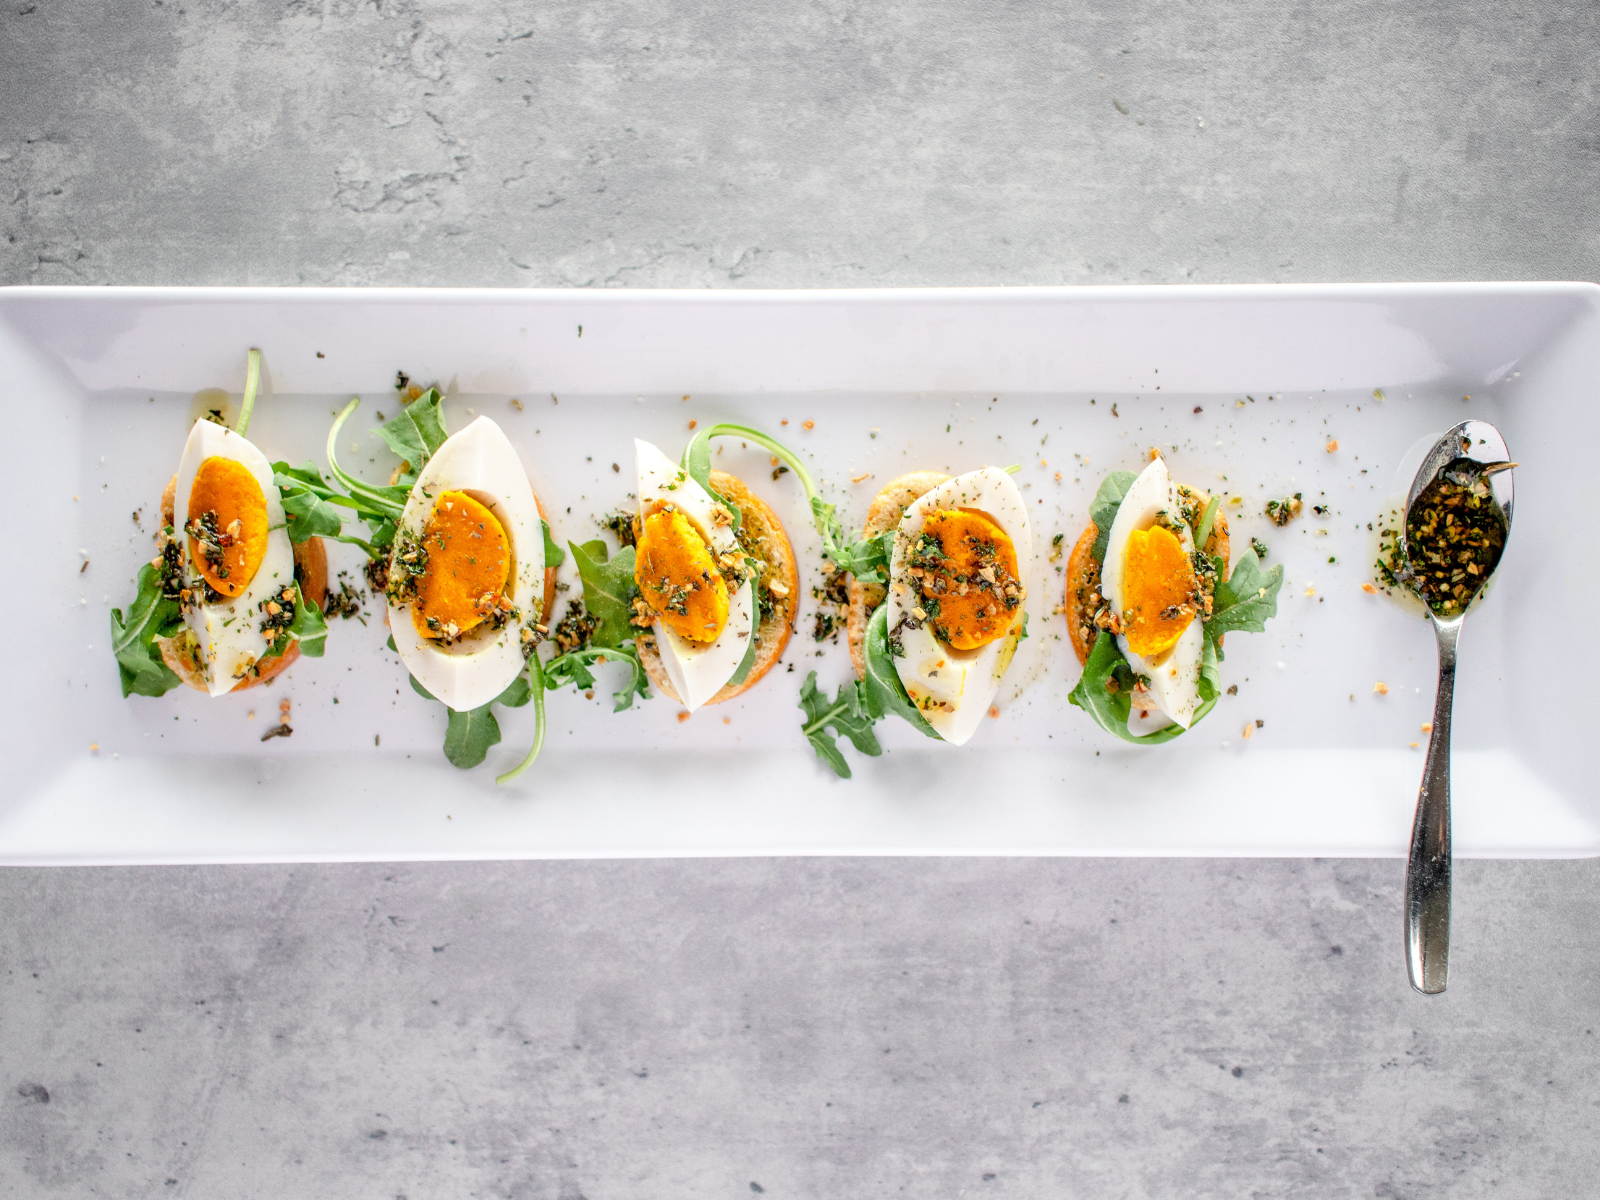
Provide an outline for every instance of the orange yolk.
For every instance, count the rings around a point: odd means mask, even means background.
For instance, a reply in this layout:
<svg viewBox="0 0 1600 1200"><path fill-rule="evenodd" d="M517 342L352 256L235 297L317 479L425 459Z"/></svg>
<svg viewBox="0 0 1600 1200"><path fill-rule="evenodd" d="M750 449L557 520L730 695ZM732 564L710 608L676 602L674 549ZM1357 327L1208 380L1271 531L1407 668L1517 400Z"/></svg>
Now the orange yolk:
<svg viewBox="0 0 1600 1200"><path fill-rule="evenodd" d="M992 518L976 509L937 510L924 518L923 533L937 538L944 557L942 561L925 554L912 559L940 576L944 589L937 594L938 614L934 623L936 635L957 650L974 650L998 639L1008 631L1021 607L1020 602L1008 607L1004 586L1016 583L1016 551L1010 538ZM926 575L920 594L927 596Z"/></svg>
<svg viewBox="0 0 1600 1200"><path fill-rule="evenodd" d="M1126 544L1123 573L1123 626L1129 649L1144 658L1158 655L1174 646L1196 616L1192 598L1197 586L1193 566L1178 537L1162 526L1152 526L1149 530L1132 532Z"/></svg>
<svg viewBox="0 0 1600 1200"><path fill-rule="evenodd" d="M421 539L429 557L411 610L413 623L423 638L442 639L452 638L477 626L498 607L504 609L504 590L511 573L511 553L505 530L489 508L462 491L447 491L438 495Z"/></svg>
<svg viewBox="0 0 1600 1200"><path fill-rule="evenodd" d="M202 461L191 484L186 523L213 514L216 539L223 544L211 551L192 535L187 539L190 561L213 589L227 597L240 596L258 570L265 555L268 538L267 502L254 473L236 460L216 455Z"/></svg>
<svg viewBox="0 0 1600 1200"><path fill-rule="evenodd" d="M638 539L635 580L645 601L666 627L689 641L705 644L715 641L727 623L729 611L728 589L704 537L681 512L665 505L643 518Z"/></svg>

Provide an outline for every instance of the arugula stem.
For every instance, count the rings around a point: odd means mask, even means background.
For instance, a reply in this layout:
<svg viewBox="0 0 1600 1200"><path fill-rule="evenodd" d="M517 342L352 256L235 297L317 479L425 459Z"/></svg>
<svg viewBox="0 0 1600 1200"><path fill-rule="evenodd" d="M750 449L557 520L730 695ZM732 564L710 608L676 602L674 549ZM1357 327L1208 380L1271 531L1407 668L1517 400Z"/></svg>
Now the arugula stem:
<svg viewBox="0 0 1600 1200"><path fill-rule="evenodd" d="M711 427L701 436L708 442L718 436L738 436L755 442L775 455L796 474L806 493L808 501L815 498L817 493L815 484L809 472L792 451L781 443L753 428L737 424L720 423Z"/></svg>
<svg viewBox="0 0 1600 1200"><path fill-rule="evenodd" d="M242 437L246 436L254 405L259 384L260 368L260 350L253 348L248 351L247 360L247 374L239 418L236 425L236 432Z"/></svg>
<svg viewBox="0 0 1600 1200"><path fill-rule="evenodd" d="M1218 496L1214 495L1209 499L1198 526L1195 539L1196 549L1203 552L1210 535L1219 506L1220 501Z"/></svg>
<svg viewBox="0 0 1600 1200"><path fill-rule="evenodd" d="M331 474L347 489L351 496L364 502L380 513L398 521L403 511L403 506L397 505L371 486L345 472L338 464L336 446L338 436L345 422L360 404L360 397L354 397L340 413L331 427L326 446L326 453Z"/></svg>
<svg viewBox="0 0 1600 1200"><path fill-rule="evenodd" d="M533 744L524 759L515 767L496 778L496 784L501 785L509 783L530 768L541 752L545 737L545 681L539 658L536 651L528 658L528 672L533 694L532 698L535 711L536 728Z"/></svg>

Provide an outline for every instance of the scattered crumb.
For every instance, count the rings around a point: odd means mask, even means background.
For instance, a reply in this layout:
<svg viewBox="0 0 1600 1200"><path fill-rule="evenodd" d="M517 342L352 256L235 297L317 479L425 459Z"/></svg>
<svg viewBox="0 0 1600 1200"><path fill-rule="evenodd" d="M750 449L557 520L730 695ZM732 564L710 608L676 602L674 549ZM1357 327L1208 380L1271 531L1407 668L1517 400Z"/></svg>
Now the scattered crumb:
<svg viewBox="0 0 1600 1200"><path fill-rule="evenodd" d="M1378 588L1369 582L1364 582L1361 586L1362 592L1369 594L1377 594Z"/></svg>
<svg viewBox="0 0 1600 1200"><path fill-rule="evenodd" d="M802 429L808 431L814 429L815 425L815 420L807 420L802 423Z"/></svg>
<svg viewBox="0 0 1600 1200"><path fill-rule="evenodd" d="M1238 685L1234 684L1229 686L1226 691L1228 695L1238 695Z"/></svg>
<svg viewBox="0 0 1600 1200"><path fill-rule="evenodd" d="M85 573L89 566L89 560L86 558L80 568L80 574Z"/></svg>
<svg viewBox="0 0 1600 1200"><path fill-rule="evenodd" d="M1055 481L1060 482L1062 479L1062 474L1060 471L1056 471L1054 477Z"/></svg>
<svg viewBox="0 0 1600 1200"><path fill-rule="evenodd" d="M1242 496L1238 495L1235 495L1229 498L1228 504L1233 505L1240 505L1244 502Z"/></svg>
<svg viewBox="0 0 1600 1200"><path fill-rule="evenodd" d="M374 739L374 743L375 747L381 745L381 735L375 734Z"/></svg>
<svg viewBox="0 0 1600 1200"><path fill-rule="evenodd" d="M785 427L789 424L789 420L785 418L780 420L780 425Z"/></svg>
<svg viewBox="0 0 1600 1200"><path fill-rule="evenodd" d="M1242 409L1246 407L1246 402L1243 400L1236 400L1235 405L1237 409Z"/></svg>
<svg viewBox="0 0 1600 1200"><path fill-rule="evenodd" d="M292 735L293 729L287 724L280 724L273 727L264 733L260 739L263 742L275 738L282 737L286 738Z"/></svg>
<svg viewBox="0 0 1600 1200"><path fill-rule="evenodd" d="M1412 749L1416 749L1419 748L1419 743L1414 741L1409 743L1409 747Z"/></svg>
<svg viewBox="0 0 1600 1200"><path fill-rule="evenodd" d="M96 753L99 751L99 747L98 743L91 743L89 748L91 753Z"/></svg>
<svg viewBox="0 0 1600 1200"><path fill-rule="evenodd" d="M614 473L620 473L620 465L615 462L611 465Z"/></svg>
<svg viewBox="0 0 1600 1200"><path fill-rule="evenodd" d="M1257 729L1264 728L1264 720L1259 718L1255 719L1255 726Z"/></svg>
<svg viewBox="0 0 1600 1200"><path fill-rule="evenodd" d="M1253 736L1254 726L1248 723L1243 726L1241 733L1241 738L1248 740Z"/></svg>
<svg viewBox="0 0 1600 1200"><path fill-rule="evenodd" d="M1193 409L1193 414L1200 414L1203 410L1202 406L1196 405Z"/></svg>
<svg viewBox="0 0 1600 1200"><path fill-rule="evenodd" d="M1155 461L1161 457L1159 448L1155 447L1151 447L1148 451L1148 457L1149 461Z"/></svg>
<svg viewBox="0 0 1600 1200"><path fill-rule="evenodd" d="M691 715L688 711L680 711L677 715L677 719L680 724L689 720Z"/></svg>
<svg viewBox="0 0 1600 1200"><path fill-rule="evenodd" d="M290 716L292 706L290 698L286 696L280 700L279 705L280 719L287 722Z"/></svg>
<svg viewBox="0 0 1600 1200"><path fill-rule="evenodd" d="M854 484L858 483L871 477L871 473L869 472L851 478L851 482Z"/></svg>
<svg viewBox="0 0 1600 1200"><path fill-rule="evenodd" d="M1384 682L1379 681L1374 686L1373 691L1380 695L1387 695L1389 691L1388 685Z"/></svg>
<svg viewBox="0 0 1600 1200"><path fill-rule="evenodd" d="M1315 595L1315 588L1308 585L1303 593L1307 597L1311 597Z"/></svg>
<svg viewBox="0 0 1600 1200"><path fill-rule="evenodd" d="M511 398L509 402L514 409L519 412L524 411L524 407L521 401L515 398Z"/></svg>
<svg viewBox="0 0 1600 1200"><path fill-rule="evenodd" d="M721 722L726 725L731 725L731 717L724 717Z"/></svg>
<svg viewBox="0 0 1600 1200"><path fill-rule="evenodd" d="M697 420L691 419L688 423L688 429L693 430L696 428L698 423Z"/></svg>
<svg viewBox="0 0 1600 1200"><path fill-rule="evenodd" d="M1328 442L1325 448L1328 453L1335 453L1339 448L1339 442L1335 439Z"/></svg>
<svg viewBox="0 0 1600 1200"><path fill-rule="evenodd" d="M254 720L256 715L254 710L247 711L247 720L252 721Z"/></svg>
<svg viewBox="0 0 1600 1200"><path fill-rule="evenodd" d="M988 710L988 716L992 719L996 719L999 717L1000 713L998 706L991 705Z"/></svg>
<svg viewBox="0 0 1600 1200"><path fill-rule="evenodd" d="M1431 734L1433 727L1431 722L1421 724L1420 731L1425 734Z"/></svg>
<svg viewBox="0 0 1600 1200"><path fill-rule="evenodd" d="M595 693L592 689L585 691L584 696L585 700L593 700Z"/></svg>
<svg viewBox="0 0 1600 1200"><path fill-rule="evenodd" d="M1373 398L1381 402L1385 400L1385 396L1382 389L1374 389L1372 394Z"/></svg>

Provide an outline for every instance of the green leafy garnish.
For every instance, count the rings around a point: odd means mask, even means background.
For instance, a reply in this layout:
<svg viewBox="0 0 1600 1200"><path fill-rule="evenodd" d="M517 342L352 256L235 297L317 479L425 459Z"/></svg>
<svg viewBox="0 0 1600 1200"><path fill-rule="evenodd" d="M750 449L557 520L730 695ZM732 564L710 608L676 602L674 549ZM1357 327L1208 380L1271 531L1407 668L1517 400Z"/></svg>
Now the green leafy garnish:
<svg viewBox="0 0 1600 1200"><path fill-rule="evenodd" d="M1069 702L1085 710L1105 731L1135 745L1155 745L1171 741L1186 731L1175 723L1149 734L1136 736L1128 730L1134 677L1112 634L1101 630L1092 649L1079 681L1068 697ZM1213 660L1210 683L1211 696L1203 701L1196 711L1190 727L1199 721L1217 703L1215 665ZM1202 692L1208 684L1202 659Z"/></svg>
<svg viewBox="0 0 1600 1200"><path fill-rule="evenodd" d="M1090 519L1097 529L1097 536L1091 554L1096 562L1103 562L1113 521L1117 511L1128 490L1137 478L1136 473L1129 471L1117 471L1109 474L1100 485L1090 507Z"/></svg>
<svg viewBox="0 0 1600 1200"><path fill-rule="evenodd" d="M554 542L548 523L541 518L541 525L544 548L544 565L546 569L562 566L567 554Z"/></svg>
<svg viewBox="0 0 1600 1200"><path fill-rule="evenodd" d="M1203 552L1209 538L1219 506L1220 501L1218 496L1212 495L1208 501L1195 531L1194 542L1196 549Z"/></svg>
<svg viewBox="0 0 1600 1200"><path fill-rule="evenodd" d="M635 553L634 547L624 547L612 558L608 558L608 549L604 541L596 539L582 544L568 542L582 583L585 608L599 623L592 640L596 645L617 647L633 638L631 595L634 589Z"/></svg>
<svg viewBox="0 0 1600 1200"><path fill-rule="evenodd" d="M805 715L802 731L820 759L842 778L850 779L852 772L834 736L844 736L862 753L875 757L883 753L872 729L876 719L868 712L863 684L853 678L841 685L832 703L816 687L817 672L811 670L802 687L799 704Z"/></svg>
<svg viewBox="0 0 1600 1200"><path fill-rule="evenodd" d="M399 414L378 428L377 432L395 455L408 465L407 475L413 483L427 462L448 437L441 413L442 396L436 388L432 388L405 406Z"/></svg>
<svg viewBox="0 0 1600 1200"><path fill-rule="evenodd" d="M895 667L888 641L888 604L882 604L875 610L868 624L865 641L865 680L866 710L876 718L892 715L900 716L926 737L943 740L911 700Z"/></svg>
<svg viewBox="0 0 1600 1200"><path fill-rule="evenodd" d="M110 615L113 652L118 663L123 698L133 694L158 697L180 684L179 677L166 666L154 644L155 638L168 631L168 627L180 619L179 603L163 596L158 571L148 562L141 569L137 578L137 594L125 617L121 609L113 609Z"/></svg>
<svg viewBox="0 0 1600 1200"><path fill-rule="evenodd" d="M490 747L500 742L502 737L498 722L492 713L492 705L499 704L508 707L522 707L533 695L528 678L520 673L501 695L479 707L462 713L446 707L448 717L444 748L445 757L457 768L469 769L483 763ZM437 699L413 676L408 676L414 691L431 701Z"/></svg>
<svg viewBox="0 0 1600 1200"><path fill-rule="evenodd" d="M1206 637L1217 647L1219 659L1223 658L1220 645L1222 635L1229 632L1263 632L1266 620L1276 616L1276 600L1283 581L1284 567L1280 564L1263 573L1253 548L1251 553L1241 556L1228 580L1217 584L1214 593L1212 615L1205 623ZM1219 563L1219 577L1224 564Z"/></svg>
<svg viewBox="0 0 1600 1200"><path fill-rule="evenodd" d="M626 664L630 669L623 688L613 693L614 713L631 707L635 696L649 700L649 679L635 651L634 643L622 647L585 646L554 657L542 666L546 690L556 690L569 684L585 690L596 687L596 679L591 667L613 663Z"/></svg>
<svg viewBox="0 0 1600 1200"><path fill-rule="evenodd" d="M301 654L306 657L317 658L323 657L328 627L320 609L313 600L303 594L297 581L294 586L296 594L296 614L288 629L288 635L298 641Z"/></svg>

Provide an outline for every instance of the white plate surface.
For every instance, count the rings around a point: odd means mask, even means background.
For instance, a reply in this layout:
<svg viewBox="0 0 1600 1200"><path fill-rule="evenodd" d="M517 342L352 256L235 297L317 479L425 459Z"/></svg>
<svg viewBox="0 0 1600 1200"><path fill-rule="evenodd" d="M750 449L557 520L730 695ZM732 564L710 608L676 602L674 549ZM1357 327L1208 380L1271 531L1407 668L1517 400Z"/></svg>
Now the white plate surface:
<svg viewBox="0 0 1600 1200"><path fill-rule="evenodd" d="M1428 625L1361 591L1372 558L1368 531L1411 444L1469 415L1497 423L1518 460L1516 524L1496 587L1466 627L1456 701L1455 834L1458 855L1539 857L1600 854L1600 790L1594 787L1600 562L1585 538L1596 480L1587 417L1600 373L1600 287L1582 284L807 292L569 292L106 289L0 289L0 375L7 387L1 480L13 570L0 602L10 640L1 749L0 862L49 863L800 854L1402 855L1407 843L1436 671ZM488 413L508 431L563 541L597 536L596 517L628 500L634 436L680 452L692 421L735 420L767 428L797 447L853 526L880 485L901 471L1019 464L1037 546L1076 538L1100 477L1162 447L1177 478L1246 496L1234 548L1259 535L1288 576L1270 631L1229 638L1223 679L1240 690L1172 746L1136 750L1104 735L1065 698L1080 673L1057 615L1062 579L1042 551L1030 590L1031 632L1001 692L1001 712L962 750L930 743L892 720L878 727L887 752L838 781L799 736L798 686L811 669L830 692L849 672L844 647L811 642L817 549L797 484L733 442L718 460L775 504L800 552L808 597L785 663L746 696L681 722L665 698L613 716L607 695L551 694L551 733L541 764L508 789L492 777L523 753L532 709L502 714L506 739L477 772L459 773L442 759L443 711L412 693L378 623L337 622L322 661L302 660L274 687L214 701L191 692L122 700L108 646L108 609L126 603L200 389L241 390L247 347L263 349L267 385L249 432L272 458L317 459L334 407L354 392L366 400L344 435L344 455L378 480L393 463L371 429L394 405L394 371L445 387L450 429ZM1331 510L1277 530L1261 516L1261 500L1297 490ZM283 695L292 698L294 737L260 743Z"/></svg>

